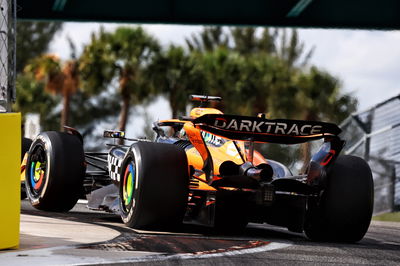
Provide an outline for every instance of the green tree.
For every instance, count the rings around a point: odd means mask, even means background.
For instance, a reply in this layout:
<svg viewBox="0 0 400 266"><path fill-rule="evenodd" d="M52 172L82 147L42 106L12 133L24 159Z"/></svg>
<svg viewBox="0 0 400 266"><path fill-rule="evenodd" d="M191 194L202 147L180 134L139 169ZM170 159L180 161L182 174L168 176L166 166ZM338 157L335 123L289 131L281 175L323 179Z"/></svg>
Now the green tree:
<svg viewBox="0 0 400 266"><path fill-rule="evenodd" d="M277 55L286 65L289 71L293 70L297 67L301 68L306 67L314 51L314 47L307 51L305 49L305 44L300 41L297 30L292 29L289 41L287 39L287 33L286 29L284 29L278 33L280 36L280 47L277 51ZM300 59L303 59L301 63Z"/></svg>
<svg viewBox="0 0 400 266"><path fill-rule="evenodd" d="M204 27L202 31L197 34L193 34L190 38L186 38L186 43L190 51L206 52L207 51L209 52L218 48L228 47L229 40L229 36L224 32L222 27L218 26L212 26L210 27Z"/></svg>
<svg viewBox="0 0 400 266"><path fill-rule="evenodd" d="M297 89L297 93L294 99L296 103L297 114L295 118L314 121L319 121L319 120L339 123L357 109L357 99L353 97L350 93L345 93L341 92L341 83L339 79L324 71L320 70L316 67L311 67L309 71L300 74L296 81ZM302 145L302 157L303 163L302 172L305 172L311 155L311 146L309 142Z"/></svg>
<svg viewBox="0 0 400 266"><path fill-rule="evenodd" d="M228 47L221 47L218 41L210 44L211 37L205 40L200 36L208 36L211 29L204 30L197 38L193 38L191 50L195 52L201 60L197 61L203 70L208 93L222 96L224 100L223 111L253 115L259 113L269 113L271 118L289 118L311 120L321 120L333 122L339 122L356 109L357 102L351 94L342 93L340 81L328 73L315 67L309 67L308 63L314 49L306 50L304 43L300 41L297 31L277 30L271 31L267 28L262 29L261 33L254 28L237 27L231 28L228 34L216 31L227 39ZM310 156L310 147L307 143L302 149L302 157L305 163L308 163ZM222 38L213 38L219 40Z"/></svg>
<svg viewBox="0 0 400 266"><path fill-rule="evenodd" d="M79 85L79 81L78 62L75 60L69 60L62 64L61 60L57 56L51 55L44 55L34 59L25 67L25 71L28 72L34 73L36 80L45 82L45 90L50 93L54 94L58 94L62 96L63 107L61 113L60 130L62 131L64 125L69 125L69 113L71 96L78 91Z"/></svg>
<svg viewBox="0 0 400 266"><path fill-rule="evenodd" d="M34 58L38 57L47 51L49 47L50 42L54 37L56 33L62 29L62 23L58 22L41 22L23 21L17 20L16 29L17 34L16 43L16 48L17 52L16 57L16 69L17 73L21 73L28 61Z"/></svg>
<svg viewBox="0 0 400 266"><path fill-rule="evenodd" d="M298 92L296 96L296 102L298 102L298 111L299 118L310 120L324 120L338 123L345 119L350 114L356 110L357 104L357 100L349 93L342 93L341 88L342 86L340 80L327 72L319 69L314 66L308 71L300 74L297 79Z"/></svg>
<svg viewBox="0 0 400 266"><path fill-rule="evenodd" d="M182 47L178 47L171 45L167 50L163 51L156 56L149 65L146 70L147 75L153 83L155 90L167 96L171 109L173 119L185 113L188 102L188 95L202 90L204 81L202 74L194 58L189 56Z"/></svg>
<svg viewBox="0 0 400 266"><path fill-rule="evenodd" d="M42 127L42 130L51 130L55 128L59 125L59 117L60 113L55 110L55 106L56 107L60 100L58 97L54 97L44 92L45 84L43 81L37 81L32 73L28 72L29 73L23 73L17 76L16 83L16 91L18 96L16 102L14 106L14 110L20 112L24 115L27 113L33 113L31 112L39 113Z"/></svg>
<svg viewBox="0 0 400 266"><path fill-rule="evenodd" d="M80 69L82 73L82 88L87 91L97 93L117 83L121 100L121 109L118 128L125 131L131 103L136 104L149 97L150 89L149 81L144 78L143 73L145 67L154 55L160 48L157 40L148 34L140 27L133 28L121 27L112 33L105 32L102 28L98 34L92 34L91 43L86 46L80 58Z"/></svg>
<svg viewBox="0 0 400 266"><path fill-rule="evenodd" d="M209 95L217 95L222 97L224 101L217 103L213 103L212 107L216 107L227 113L237 113L239 108L244 103L240 89L240 83L238 82L244 62L243 58L237 53L233 53L226 48L221 47L211 51L203 53L198 53L195 55L196 61L199 65L202 73L205 84L205 88L202 92Z"/></svg>
<svg viewBox="0 0 400 266"><path fill-rule="evenodd" d="M241 111L247 114L268 113L289 116L294 112L290 106L293 102L285 97L293 98L294 88L292 84L292 79L307 63L312 54L312 49L306 53L303 43L299 41L297 31L292 29L289 40L287 30L281 30L264 28L259 31L255 28L247 27L232 27L227 34L219 27L206 27L203 31L187 40L189 50L196 54L203 53L206 65L201 67L208 69L204 73L207 86L213 86L208 91L229 97L236 95L240 95L229 100L225 99L227 109L238 110L236 107L240 106ZM232 72L232 65L226 67L221 60L236 58L240 64L236 67L236 71ZM214 64L219 64L220 67L209 68ZM211 60L220 60L211 64ZM225 69L228 73L222 73ZM220 90L215 86L221 86ZM227 60L232 64L232 60ZM227 84L223 84L225 79ZM246 99L246 105L243 100ZM210 60L206 59L211 56Z"/></svg>
<svg viewBox="0 0 400 266"><path fill-rule="evenodd" d="M257 28L251 27L234 27L230 29L230 35L232 39L232 49L240 53L240 54L247 55L265 53L269 55L273 55L276 54L276 42L278 34L278 30L276 28L271 34L271 30L268 28L263 28L260 36L257 36Z"/></svg>

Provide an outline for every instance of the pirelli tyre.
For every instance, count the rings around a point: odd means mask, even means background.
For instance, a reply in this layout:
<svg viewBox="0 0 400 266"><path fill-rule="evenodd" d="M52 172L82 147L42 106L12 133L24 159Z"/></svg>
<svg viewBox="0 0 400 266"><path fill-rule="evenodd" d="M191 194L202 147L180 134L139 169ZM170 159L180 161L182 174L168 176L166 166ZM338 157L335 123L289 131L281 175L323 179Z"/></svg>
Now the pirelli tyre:
<svg viewBox="0 0 400 266"><path fill-rule="evenodd" d="M50 131L42 133L36 137L31 146L28 155L26 169L25 182L26 192L31 203L35 208L46 211L62 212L67 211L73 208L82 192L84 173L85 175L84 155L82 142L75 136L66 133Z"/></svg>
<svg viewBox="0 0 400 266"><path fill-rule="evenodd" d="M327 187L323 193L320 201L309 201L304 230L306 234L311 240L322 241L349 242L356 242L361 240L367 231L371 220L373 208L374 192L373 180L371 170L367 163L362 159L357 156L339 156L328 172L328 180Z"/></svg>
<svg viewBox="0 0 400 266"><path fill-rule="evenodd" d="M137 142L132 145L122 165L119 190L121 218L128 227L150 229L148 228L167 229L173 228L181 224L186 210L188 198L189 173L186 153L176 145L168 144L145 142Z"/></svg>

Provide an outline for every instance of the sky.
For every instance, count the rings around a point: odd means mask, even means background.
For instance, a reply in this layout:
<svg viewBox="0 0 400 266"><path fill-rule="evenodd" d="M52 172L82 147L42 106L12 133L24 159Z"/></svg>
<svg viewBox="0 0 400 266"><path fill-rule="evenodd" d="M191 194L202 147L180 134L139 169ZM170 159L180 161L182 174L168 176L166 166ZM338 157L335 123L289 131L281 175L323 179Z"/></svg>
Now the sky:
<svg viewBox="0 0 400 266"><path fill-rule="evenodd" d="M310 63L327 71L342 81L344 91L353 93L359 100L358 110L363 111L389 98L400 94L400 31L378 31L326 29L298 29L300 40L304 42L306 50L316 47ZM69 36L76 44L79 52L90 40L90 32L97 31L101 25L107 30L112 30L123 24L77 23L65 23L62 32L57 35L50 47L50 52L58 54L61 58L68 59L70 52L66 36ZM185 44L184 39L201 30L202 26L166 25L142 25L164 45L173 44ZM159 98L147 111L153 118L168 119L168 114L159 110L168 107L168 103Z"/></svg>

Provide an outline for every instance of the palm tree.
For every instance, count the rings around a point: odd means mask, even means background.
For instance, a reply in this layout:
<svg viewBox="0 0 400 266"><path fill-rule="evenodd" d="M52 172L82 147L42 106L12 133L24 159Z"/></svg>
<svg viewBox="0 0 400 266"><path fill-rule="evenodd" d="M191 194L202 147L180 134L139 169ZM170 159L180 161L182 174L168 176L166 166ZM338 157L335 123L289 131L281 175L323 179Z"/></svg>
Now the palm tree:
<svg viewBox="0 0 400 266"><path fill-rule="evenodd" d="M234 27L230 29L230 34L232 38L232 49L240 53L240 54L247 55L265 53L271 55L276 55L276 41L278 34L278 30L276 29L271 32L269 28L263 28L261 35L256 35L257 28L251 27Z"/></svg>
<svg viewBox="0 0 400 266"><path fill-rule="evenodd" d="M125 27L119 27L114 33L105 32L102 28L98 34L92 34L91 43L85 47L80 60L80 69L82 73L83 80L82 87L85 90L97 93L114 85L118 84L119 93L121 97L121 108L118 126L119 130L125 131L129 114L129 110L132 103L136 104L141 102L150 96L150 84L143 76L143 71L151 59L160 48L157 41L140 27L133 28Z"/></svg>
<svg viewBox="0 0 400 266"><path fill-rule="evenodd" d="M203 93L211 95L217 95L222 97L224 101L217 103L212 103L212 105L227 113L237 113L239 108L246 107L243 106L244 100L241 94L241 87L240 78L244 64L244 58L237 53L232 52L226 48L221 47L212 51L201 53L197 53L193 55L201 70L205 84Z"/></svg>
<svg viewBox="0 0 400 266"><path fill-rule="evenodd" d="M204 27L201 33L196 34L192 34L191 38L186 38L186 43L190 51L207 52L213 51L218 48L227 48L229 43L229 35L225 34L221 26L212 26L210 27Z"/></svg>
<svg viewBox="0 0 400 266"><path fill-rule="evenodd" d="M182 114L186 111L186 107L188 103L188 96L193 93L197 93L204 88L204 80L201 72L193 57L188 56L182 47L178 47L171 45L167 50L160 53L151 62L146 71L148 77L153 83L153 85L157 91L167 96L169 101L172 113L172 117L175 118Z"/></svg>
<svg viewBox="0 0 400 266"><path fill-rule="evenodd" d="M319 120L339 123L357 109L357 100L349 93L341 93L341 84L338 79L326 72L320 70L312 66L309 72L300 74L296 81L297 89L297 93L295 97L296 105L292 105L297 109L297 118L306 120L317 121ZM306 169L310 160L310 153L311 147L309 142L302 145L302 158L303 162L302 172L305 172Z"/></svg>
<svg viewBox="0 0 400 266"><path fill-rule="evenodd" d="M61 116L60 128L62 131L64 126L69 124L69 111L71 94L72 95L77 92L79 87L79 79L78 64L76 60L70 60L62 64L60 59L57 56L48 54L34 59L25 67L24 71L34 73L35 79L45 81L45 90L50 93L55 94L61 94L63 101L63 106Z"/></svg>
<svg viewBox="0 0 400 266"><path fill-rule="evenodd" d="M56 98L45 92L45 83L43 82L37 81L32 73L22 73L17 76L16 83L17 97L15 105L13 107L14 111L20 112L24 115L31 112L39 113L40 117L40 121L42 130L46 131L51 130L58 127L60 123L59 112L57 112L53 109L59 104L59 99ZM25 121L24 119L21 120Z"/></svg>

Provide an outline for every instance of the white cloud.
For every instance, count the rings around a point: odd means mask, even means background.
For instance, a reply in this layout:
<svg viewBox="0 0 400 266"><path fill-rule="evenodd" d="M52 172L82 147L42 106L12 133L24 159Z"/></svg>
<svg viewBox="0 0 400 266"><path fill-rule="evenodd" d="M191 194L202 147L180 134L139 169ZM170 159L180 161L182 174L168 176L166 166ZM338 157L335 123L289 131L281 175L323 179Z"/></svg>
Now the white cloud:
<svg viewBox="0 0 400 266"><path fill-rule="evenodd" d="M316 49L314 56L310 62L325 69L339 77L344 83L344 89L347 91L354 91L359 100L360 104L359 109L362 110L376 104L400 93L400 78L399 74L400 68L400 31L376 31L354 30L327 30L314 29L310 30L300 30L300 37L305 42L308 47L315 45Z"/></svg>

